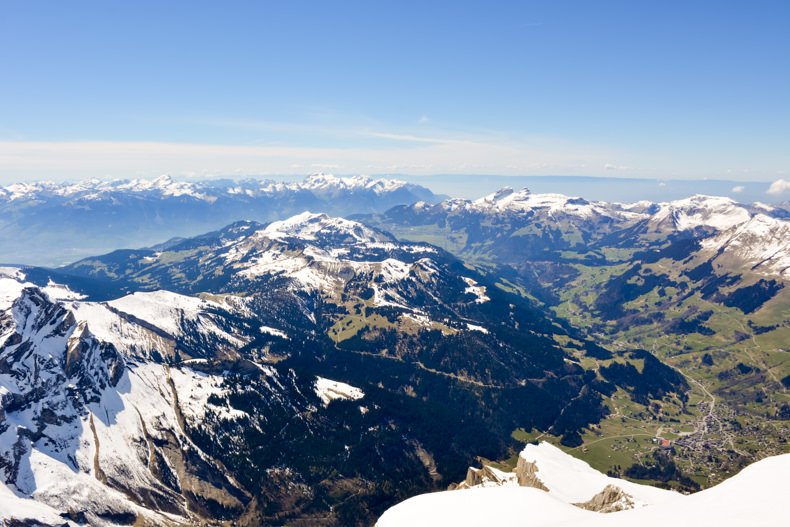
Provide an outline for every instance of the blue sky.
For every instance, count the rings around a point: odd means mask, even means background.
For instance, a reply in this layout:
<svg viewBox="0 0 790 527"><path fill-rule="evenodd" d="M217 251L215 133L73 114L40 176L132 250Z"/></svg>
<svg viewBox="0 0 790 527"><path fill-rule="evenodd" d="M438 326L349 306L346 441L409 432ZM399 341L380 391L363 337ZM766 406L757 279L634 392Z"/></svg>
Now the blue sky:
<svg viewBox="0 0 790 527"><path fill-rule="evenodd" d="M0 0L0 165L0 184L23 180L174 176L193 177L304 174L320 170L344 174L441 174L568 175L671 179L716 179L773 182L790 176L790 1L669 1L357 2L267 1L247 2L117 2Z"/></svg>

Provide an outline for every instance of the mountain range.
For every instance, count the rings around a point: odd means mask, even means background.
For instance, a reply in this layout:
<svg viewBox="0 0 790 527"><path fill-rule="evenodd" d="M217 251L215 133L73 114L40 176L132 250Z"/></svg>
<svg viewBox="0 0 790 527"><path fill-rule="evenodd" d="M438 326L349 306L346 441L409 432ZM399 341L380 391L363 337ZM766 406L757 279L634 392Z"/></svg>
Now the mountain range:
<svg viewBox="0 0 790 527"><path fill-rule="evenodd" d="M279 202L280 212L296 208L290 217L234 221L210 232L83 258L61 267L7 266L0 271L0 505L9 504L0 517L14 525L177 525L224 521L242 525L371 525L389 508L415 494L522 478L524 443L545 441L540 450L564 460L558 449L583 459L634 498L631 479L687 493L713 486L763 457L787 452L790 435L790 369L786 231L790 214L782 208L699 195L667 203L616 204L506 188L478 200L449 199L436 203L409 194L383 212L364 204L362 187L392 198L405 188L399 183L316 175L286 192L324 193L327 204L365 213L335 217ZM160 195L189 194L195 187L162 179L115 191L119 203L148 186ZM537 475L547 486L569 461ZM467 468L482 461L490 466L476 473Z"/></svg>
<svg viewBox="0 0 790 527"><path fill-rule="evenodd" d="M419 200L436 201L440 198L424 187L396 180L374 179L364 176L340 177L320 173L310 175L300 182L281 183L270 180L226 180L178 181L166 176L151 180L123 180L105 181L94 179L75 183L53 182L19 183L0 188L0 251L2 263L57 266L72 262L80 258L122 248L153 245L177 236L188 237L219 228L239 219L270 221L286 218L307 210L338 215L384 211L395 205Z"/></svg>

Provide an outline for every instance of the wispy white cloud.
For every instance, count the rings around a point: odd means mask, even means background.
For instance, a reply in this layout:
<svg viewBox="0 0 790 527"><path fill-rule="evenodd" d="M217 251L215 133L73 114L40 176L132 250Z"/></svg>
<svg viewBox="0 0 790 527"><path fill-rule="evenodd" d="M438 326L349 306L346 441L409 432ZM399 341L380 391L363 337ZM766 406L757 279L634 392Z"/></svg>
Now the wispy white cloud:
<svg viewBox="0 0 790 527"><path fill-rule="evenodd" d="M424 143L445 144L468 144L475 143L472 141L447 138L423 137L405 134L384 133L376 132L369 132L368 135L374 137L399 141Z"/></svg>
<svg viewBox="0 0 790 527"><path fill-rule="evenodd" d="M620 166L609 163L606 163L603 167L607 170L629 170L633 168L629 166Z"/></svg>
<svg viewBox="0 0 790 527"><path fill-rule="evenodd" d="M740 185L735 187L732 190L732 192L737 193L743 192L745 190L745 186Z"/></svg>
<svg viewBox="0 0 790 527"><path fill-rule="evenodd" d="M423 115L419 118L418 122L422 124L429 122L429 118L425 115Z"/></svg>
<svg viewBox="0 0 790 527"><path fill-rule="evenodd" d="M790 190L790 182L783 179L779 179L772 183L767 191L767 194L776 195L781 195Z"/></svg>

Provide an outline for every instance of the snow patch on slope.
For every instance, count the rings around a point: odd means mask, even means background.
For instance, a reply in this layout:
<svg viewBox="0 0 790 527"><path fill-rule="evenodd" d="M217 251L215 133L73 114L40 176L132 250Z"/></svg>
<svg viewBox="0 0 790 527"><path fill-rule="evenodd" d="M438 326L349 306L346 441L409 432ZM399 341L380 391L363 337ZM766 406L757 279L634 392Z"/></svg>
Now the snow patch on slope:
<svg viewBox="0 0 790 527"><path fill-rule="evenodd" d="M246 416L245 412L230 407L226 405L218 405L208 401L212 395L222 398L228 393L222 386L225 377L214 375L210 375L187 368L175 368L170 370L170 375L179 397L179 405L185 417L192 423L199 425L206 413L207 409L213 411L219 419L232 420Z"/></svg>
<svg viewBox="0 0 790 527"><path fill-rule="evenodd" d="M219 305L209 301L177 294L168 291L161 290L152 292L131 294L109 302L112 307L146 321L166 331L172 335L181 335L181 327L178 321L185 318L195 321L206 307L219 307Z"/></svg>
<svg viewBox="0 0 790 527"><path fill-rule="evenodd" d="M41 288L53 302L64 300L77 300L85 298L86 295L74 292L65 285L57 284L50 279L47 286Z"/></svg>
<svg viewBox="0 0 790 527"><path fill-rule="evenodd" d="M485 293L487 289L483 286L478 286L476 281L470 278L463 277L464 282L467 284L467 288L465 289L465 293L473 294L477 297L474 303L484 303L491 300Z"/></svg>
<svg viewBox="0 0 790 527"><path fill-rule="evenodd" d="M332 400L358 400L364 397L364 392L360 389L349 384L318 377L315 383L315 393L322 401L326 407Z"/></svg>
<svg viewBox="0 0 790 527"><path fill-rule="evenodd" d="M261 326L259 329L260 332L280 337L284 339L289 340L288 335L284 332L280 330L266 326Z"/></svg>

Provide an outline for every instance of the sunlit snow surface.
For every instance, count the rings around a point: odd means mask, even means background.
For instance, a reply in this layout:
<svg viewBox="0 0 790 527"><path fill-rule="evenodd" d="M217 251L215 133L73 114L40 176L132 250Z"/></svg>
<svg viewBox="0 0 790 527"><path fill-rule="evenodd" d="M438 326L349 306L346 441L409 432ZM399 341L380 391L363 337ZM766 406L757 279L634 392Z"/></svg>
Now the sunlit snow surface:
<svg viewBox="0 0 790 527"><path fill-rule="evenodd" d="M521 456L536 461L538 468L537 477L549 488L549 492L536 489L512 486L475 488L416 496L393 507L384 513L377 523L378 527L417 527L443 525L478 527L482 525L507 525L529 527L561 527L584 526L617 527L657 527L678 526L699 527L786 526L790 508L787 498L790 494L790 454L766 459L754 464L718 486L687 496L608 477L593 470L584 462L574 458L545 443L539 446L529 445ZM571 503L586 501L609 483L614 483L643 503L643 507L606 514L582 510Z"/></svg>
<svg viewBox="0 0 790 527"><path fill-rule="evenodd" d="M538 468L537 476L546 486L551 494L567 503L575 503L586 502L610 484L616 485L632 496L637 506L657 503L678 498L679 494L650 486L640 485L621 479L609 477L594 469L586 462L568 455L558 448L548 443L544 442L538 445L527 445L520 455L527 461L536 463Z"/></svg>

